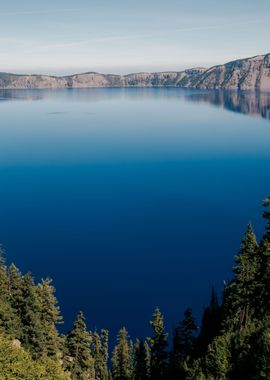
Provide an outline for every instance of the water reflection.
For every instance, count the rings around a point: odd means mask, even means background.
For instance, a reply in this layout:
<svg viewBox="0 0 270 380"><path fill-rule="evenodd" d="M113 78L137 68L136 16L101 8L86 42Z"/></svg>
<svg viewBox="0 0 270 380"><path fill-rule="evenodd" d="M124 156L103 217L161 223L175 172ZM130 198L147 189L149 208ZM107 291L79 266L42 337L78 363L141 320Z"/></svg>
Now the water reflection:
<svg viewBox="0 0 270 380"><path fill-rule="evenodd" d="M199 90L168 88L99 88L97 89L70 89L22 90L0 90L0 101L17 100L29 100L34 101L57 97L61 92L61 97L65 97L69 100L89 102L96 102L113 99L127 98L133 101L145 98L164 98L168 99L173 98L179 98L187 101L200 103L205 102L231 111L253 116L261 117L270 120L270 92L248 91L235 91Z"/></svg>
<svg viewBox="0 0 270 380"><path fill-rule="evenodd" d="M256 92L252 91L211 91L207 92L200 92L190 93L186 94L186 99L189 100L199 102L205 102L210 103L219 107L222 107L228 110L252 116L258 116L270 120L270 93Z"/></svg>

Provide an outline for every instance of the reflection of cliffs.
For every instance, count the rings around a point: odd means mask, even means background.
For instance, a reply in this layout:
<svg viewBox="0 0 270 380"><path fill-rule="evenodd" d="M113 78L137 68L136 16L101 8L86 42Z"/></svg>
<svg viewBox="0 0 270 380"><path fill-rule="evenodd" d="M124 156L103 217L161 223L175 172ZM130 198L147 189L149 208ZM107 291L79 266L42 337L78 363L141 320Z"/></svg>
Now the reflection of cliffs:
<svg viewBox="0 0 270 380"><path fill-rule="evenodd" d="M91 102L96 102L100 101L125 97L134 100L148 99L152 97L156 98L177 99L183 98L187 101L194 102L200 102L209 103L216 106L224 108L228 110L253 116L258 116L270 120L270 92L253 91L221 90L196 90L192 89L166 88L159 87L154 89L146 88L126 88L110 90L106 89L101 89L97 91L93 89L82 91L75 89L71 91L65 90L60 90L62 98L64 97ZM47 90L11 90L0 90L0 101L17 100L38 100L46 98L51 98L59 95L59 91Z"/></svg>
<svg viewBox="0 0 270 380"><path fill-rule="evenodd" d="M207 102L215 105L220 106L228 110L245 114L248 114L252 116L260 116L263 118L270 120L270 93L264 92L266 93L255 91L217 91L197 92L188 92L185 96L187 100L199 102Z"/></svg>
<svg viewBox="0 0 270 380"><path fill-rule="evenodd" d="M4 89L51 88L81 88L114 87L177 87L188 88L211 89L241 89L245 90L249 89L270 90L270 54L269 54L233 61L223 65L215 66L209 69L198 68L172 72L142 73L137 73L125 75L116 75L95 73L91 72L87 73L61 77L41 75L19 75L4 73L0 73L0 88Z"/></svg>

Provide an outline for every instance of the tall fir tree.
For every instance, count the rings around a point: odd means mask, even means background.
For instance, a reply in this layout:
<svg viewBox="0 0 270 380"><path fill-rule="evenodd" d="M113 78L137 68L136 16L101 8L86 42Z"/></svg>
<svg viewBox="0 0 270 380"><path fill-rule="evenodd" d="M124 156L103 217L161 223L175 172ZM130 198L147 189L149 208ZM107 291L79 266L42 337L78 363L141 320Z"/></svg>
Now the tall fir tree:
<svg viewBox="0 0 270 380"><path fill-rule="evenodd" d="M245 327L250 323L254 309L254 303L258 289L258 284L256 281L259 268L259 264L258 245L251 224L249 224L243 240L242 241L239 253L235 258L235 265L233 268L234 278L224 292L224 312L226 313L227 317L226 321L227 327L237 325L241 328Z"/></svg>
<svg viewBox="0 0 270 380"><path fill-rule="evenodd" d="M173 379L185 378L186 374L186 368L191 359L194 351L195 336L194 335L197 330L194 317L193 318L192 310L189 308L184 311L184 318L178 325L174 330L173 341L173 345L172 350L170 354L170 363L169 368L170 378Z"/></svg>
<svg viewBox="0 0 270 380"><path fill-rule="evenodd" d="M59 353L60 347L60 339L56 325L62 322L62 318L60 314L60 309L58 305L58 302L55 296L55 289L53 285L51 279L44 279L37 287L37 292L40 304L41 320L42 331L43 339L43 354L49 356L55 356Z"/></svg>
<svg viewBox="0 0 270 380"><path fill-rule="evenodd" d="M10 293L9 288L8 275L5 260L4 251L0 245L0 331L7 333L11 336L15 338L19 338L20 331L19 324L19 319L17 316L16 310L11 306L10 299Z"/></svg>
<svg viewBox="0 0 270 380"><path fill-rule="evenodd" d="M112 372L113 380L131 380L133 375L130 366L132 354L130 351L130 346L128 333L125 327L122 327L119 331L117 338L117 343L113 351L112 358Z"/></svg>
<svg viewBox="0 0 270 380"><path fill-rule="evenodd" d="M109 376L108 366L109 354L109 331L105 329L102 329L100 333L101 349L101 355L103 364L103 368L102 379L104 380L108 380Z"/></svg>
<svg viewBox="0 0 270 380"><path fill-rule="evenodd" d="M42 331L41 316L41 306L36 287L32 275L29 273L22 277L22 289L23 301L20 312L22 325L22 342L31 352L34 358L37 358L43 355L44 351L44 344Z"/></svg>
<svg viewBox="0 0 270 380"><path fill-rule="evenodd" d="M214 288L212 288L211 298L209 306L205 308L203 313L200 330L198 338L196 340L196 355L199 356L205 354L210 343L219 333L221 328L221 308L219 304L218 299L216 292Z"/></svg>
<svg viewBox="0 0 270 380"><path fill-rule="evenodd" d="M147 342L141 340L137 340L135 345L134 364L134 380L149 380L150 378L150 367L151 363L150 350Z"/></svg>
<svg viewBox="0 0 270 380"><path fill-rule="evenodd" d="M108 370L107 366L108 358L108 335L107 330L102 330L100 336L96 330L92 335L92 341L91 345L92 349L92 355L94 360L95 378L95 379L100 380L107 380L108 378Z"/></svg>
<svg viewBox="0 0 270 380"><path fill-rule="evenodd" d="M158 308L154 311L152 319L150 322L153 332L153 336L149 340L151 352L151 379L156 380L162 380L166 378L167 369L168 363L167 364L168 354L166 350L168 345L168 335L165 331L164 322L164 318L159 309Z"/></svg>
<svg viewBox="0 0 270 380"><path fill-rule="evenodd" d="M73 329L68 333L67 340L68 352L71 358L70 364L68 367L74 379L79 380L91 379L94 374L94 366L93 359L90 352L90 348L91 338L90 334L87 330L84 314L80 311L74 322Z"/></svg>

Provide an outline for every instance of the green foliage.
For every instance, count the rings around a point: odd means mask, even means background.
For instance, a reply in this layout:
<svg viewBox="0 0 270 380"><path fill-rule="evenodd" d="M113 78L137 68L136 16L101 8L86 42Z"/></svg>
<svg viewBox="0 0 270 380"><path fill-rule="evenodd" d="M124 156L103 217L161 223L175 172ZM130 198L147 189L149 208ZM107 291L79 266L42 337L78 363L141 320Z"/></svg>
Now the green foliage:
<svg viewBox="0 0 270 380"><path fill-rule="evenodd" d="M13 380L17 379L22 380L68 380L68 376L64 372L59 363L48 358L44 358L37 361L32 359L32 355L24 349L16 346L8 339L2 335L0 335L0 380Z"/></svg>
<svg viewBox="0 0 270 380"><path fill-rule="evenodd" d="M129 338L128 333L125 327L122 327L119 331L117 338L117 343L113 351L112 358L112 372L113 380L131 380L133 376L133 368L131 367L133 351L131 346L129 343Z"/></svg>
<svg viewBox="0 0 270 380"><path fill-rule="evenodd" d="M94 371L94 364L92 356L91 358L90 347L91 337L89 332L87 331L87 327L85 322L85 318L82 312L79 312L76 318L74 323L73 328L70 332L67 337L67 343L68 351L70 358L68 369L69 369L74 379L82 380L91 379L93 375Z"/></svg>
<svg viewBox="0 0 270 380"><path fill-rule="evenodd" d="M164 318L159 309L157 308L153 314L153 318L150 322L153 332L153 337L149 338L150 347L151 353L151 378L154 380L165 379L166 374L167 370L167 364L168 354L166 350L168 345L168 335L165 331L164 322Z"/></svg>
<svg viewBox="0 0 270 380"><path fill-rule="evenodd" d="M138 340L137 340L135 345L134 364L134 380L146 380L150 379L151 355L150 349L148 344L146 341Z"/></svg>
<svg viewBox="0 0 270 380"><path fill-rule="evenodd" d="M204 309L199 335L196 341L195 348L195 354L200 356L205 354L211 341L219 334L221 326L221 309L218 302L218 297L213 287L211 296L210 305Z"/></svg>
<svg viewBox="0 0 270 380"><path fill-rule="evenodd" d="M108 363L108 331L106 330L102 330L100 334L100 335L95 331L92 336L92 341L91 345L92 349L92 354L94 361L94 365L95 379L100 380L107 380L109 375L108 372L107 361Z"/></svg>
<svg viewBox="0 0 270 380"><path fill-rule="evenodd" d="M235 265L233 269L235 276L226 290L224 296L224 305L227 315L227 328L237 326L240 328L247 327L251 320L254 309L252 304L256 297L257 285L256 278L259 268L259 263L258 246L256 240L256 238L251 225L249 224L244 238L241 245L239 253L235 259Z"/></svg>
<svg viewBox="0 0 270 380"><path fill-rule="evenodd" d="M52 279L46 279L41 282L37 287L37 293L40 305L40 318L42 333L42 345L43 343L42 353L46 355L51 357L56 356L59 351L60 347L60 342L58 333L56 325L62 322L62 318L60 315L60 310L58 306L57 300L54 294L55 290L51 283L52 283Z"/></svg>

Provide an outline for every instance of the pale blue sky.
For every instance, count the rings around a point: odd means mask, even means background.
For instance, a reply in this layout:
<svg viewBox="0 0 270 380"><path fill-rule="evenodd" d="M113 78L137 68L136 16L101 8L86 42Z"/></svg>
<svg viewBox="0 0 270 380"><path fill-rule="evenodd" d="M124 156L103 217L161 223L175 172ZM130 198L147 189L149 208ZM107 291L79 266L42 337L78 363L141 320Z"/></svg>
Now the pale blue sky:
<svg viewBox="0 0 270 380"><path fill-rule="evenodd" d="M45 0L0 0L0 71L62 74L87 71L123 73L138 71L175 70L197 66L209 66L238 58L270 52L270 0L203 0L166 0L124 0Z"/></svg>

